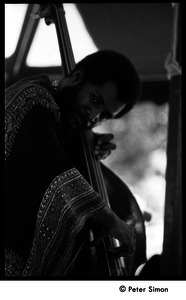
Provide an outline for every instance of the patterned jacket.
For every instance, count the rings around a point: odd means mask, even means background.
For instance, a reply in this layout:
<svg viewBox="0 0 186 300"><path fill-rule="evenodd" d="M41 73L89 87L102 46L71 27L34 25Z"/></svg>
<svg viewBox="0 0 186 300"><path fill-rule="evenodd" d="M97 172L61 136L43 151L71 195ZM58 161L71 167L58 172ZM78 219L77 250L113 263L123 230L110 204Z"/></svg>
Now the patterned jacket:
<svg viewBox="0 0 186 300"><path fill-rule="evenodd" d="M47 76L42 75L21 80L6 90L5 113L5 240L6 244L5 259L5 276L63 276L67 273L75 252L75 239L89 218L104 207L105 203L73 165L64 150L61 126L61 116L59 108L54 99L51 84Z"/></svg>

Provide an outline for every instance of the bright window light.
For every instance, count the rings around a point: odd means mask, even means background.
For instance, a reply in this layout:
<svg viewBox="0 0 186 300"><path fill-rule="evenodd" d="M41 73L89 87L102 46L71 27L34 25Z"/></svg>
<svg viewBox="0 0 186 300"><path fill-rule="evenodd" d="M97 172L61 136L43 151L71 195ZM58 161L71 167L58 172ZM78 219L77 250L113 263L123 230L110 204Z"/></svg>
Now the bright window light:
<svg viewBox="0 0 186 300"><path fill-rule="evenodd" d="M5 58L7 58L13 54L16 48L18 40L23 23L28 4L5 4Z"/></svg>
<svg viewBox="0 0 186 300"><path fill-rule="evenodd" d="M50 66L60 66L61 62L58 44L57 37L54 24L47 26L42 18L41 19L28 55L26 62L28 66L39 66L43 67ZM71 3L66 3L68 4L64 4L65 14L68 26L71 41L75 59L76 63L87 55L98 51L98 49L95 45L86 28L81 16L78 11L75 4Z"/></svg>

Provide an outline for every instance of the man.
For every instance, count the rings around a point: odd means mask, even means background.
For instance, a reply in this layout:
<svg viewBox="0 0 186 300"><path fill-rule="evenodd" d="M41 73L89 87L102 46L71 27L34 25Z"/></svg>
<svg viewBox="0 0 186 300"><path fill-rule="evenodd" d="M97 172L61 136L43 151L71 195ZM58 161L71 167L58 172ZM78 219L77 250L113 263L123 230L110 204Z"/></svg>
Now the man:
<svg viewBox="0 0 186 300"><path fill-rule="evenodd" d="M93 189L72 162L65 149L64 136L74 130L81 130L87 127L91 128L106 119L116 118L130 110L140 95L140 83L137 73L128 59L117 53L105 50L90 55L77 64L75 69L70 76L63 78L57 85L51 84L47 76L43 75L25 79L8 88L6 92L6 132L5 155L6 161L5 216L6 230L5 234L6 246L6 254L5 259L7 276L65 276L74 254L76 238L87 223L91 222L99 226L101 231L119 240L123 246L111 250L122 256L130 255L135 250L135 238L133 228L122 220L105 204L105 200ZM95 140L95 153L98 158L103 158L111 152L116 146L111 143L112 135L100 135Z"/></svg>

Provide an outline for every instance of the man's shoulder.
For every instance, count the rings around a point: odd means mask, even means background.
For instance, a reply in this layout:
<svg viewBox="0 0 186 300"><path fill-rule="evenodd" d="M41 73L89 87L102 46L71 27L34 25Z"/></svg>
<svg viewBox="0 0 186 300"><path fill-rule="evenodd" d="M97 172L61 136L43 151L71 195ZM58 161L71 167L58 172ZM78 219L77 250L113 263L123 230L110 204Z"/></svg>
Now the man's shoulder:
<svg viewBox="0 0 186 300"><path fill-rule="evenodd" d="M51 88L51 83L48 76L45 74L39 74L41 75L36 75L24 78L21 79L16 82L10 86L5 90L5 94L7 94L11 92L19 90L25 87L25 86L32 85L36 85L40 86L45 87L45 88L50 90Z"/></svg>
<svg viewBox="0 0 186 300"><path fill-rule="evenodd" d="M60 114L59 108L53 96L53 92L49 78L45 75L41 75L39 76L34 76L26 78L18 82L9 88L7 90L5 96L5 114L9 120L13 118L20 119L24 118L30 110L35 107L42 107L49 111L53 113L59 122Z"/></svg>
<svg viewBox="0 0 186 300"><path fill-rule="evenodd" d="M52 85L47 75L43 74L39 75L38 75L25 78L18 81L9 87L5 90L5 107L7 108L14 103L17 102L21 105L21 102L28 103L28 102L33 103L38 102L38 104L42 104L43 106L43 100L47 105L48 101L50 103L54 103L55 101L53 95L53 90ZM21 100L24 99L24 101Z"/></svg>
<svg viewBox="0 0 186 300"><path fill-rule="evenodd" d="M41 113L43 118L47 112L47 115L53 115L58 123L60 119L60 111L58 106L54 99L52 94L50 90L46 86L47 81L47 77L39 76L25 79L21 82L17 83L14 87L8 90L6 94L5 105L5 127L7 151L7 156L9 153L18 130L22 123L23 119L27 119L28 114L32 113L31 114L33 118L37 118L37 112ZM43 83L45 79L45 83Z"/></svg>

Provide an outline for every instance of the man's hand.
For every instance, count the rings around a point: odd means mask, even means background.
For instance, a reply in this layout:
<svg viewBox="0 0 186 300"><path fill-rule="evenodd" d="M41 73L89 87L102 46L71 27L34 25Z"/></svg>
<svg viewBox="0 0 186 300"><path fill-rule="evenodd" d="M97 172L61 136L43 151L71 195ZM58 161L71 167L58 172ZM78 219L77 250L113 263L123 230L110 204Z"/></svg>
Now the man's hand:
<svg viewBox="0 0 186 300"><path fill-rule="evenodd" d="M102 211L96 214L93 218L93 220L95 224L100 226L100 234L98 238L91 243L91 246L96 246L105 236L110 235L114 238L119 240L121 246L109 249L108 250L118 256L121 256L126 257L132 254L135 250L135 237L134 228L130 225L120 219L110 208L106 207L102 210Z"/></svg>
<svg viewBox="0 0 186 300"><path fill-rule="evenodd" d="M94 146L95 154L96 158L100 160L100 159L104 159L109 155L110 155L112 150L116 149L116 145L114 143L110 142L114 137L114 135L112 134L104 134L94 133Z"/></svg>

